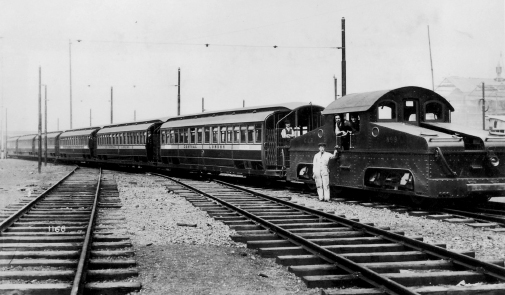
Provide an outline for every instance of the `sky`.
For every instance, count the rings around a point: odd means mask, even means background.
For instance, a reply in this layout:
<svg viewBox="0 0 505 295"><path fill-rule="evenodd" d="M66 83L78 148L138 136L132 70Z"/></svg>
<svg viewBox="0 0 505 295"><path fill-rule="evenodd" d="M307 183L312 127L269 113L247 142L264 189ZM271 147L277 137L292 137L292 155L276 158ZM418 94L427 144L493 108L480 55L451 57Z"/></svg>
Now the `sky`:
<svg viewBox="0 0 505 295"><path fill-rule="evenodd" d="M345 18L347 78L347 94L412 86L418 86L432 89L428 27L430 36L435 88L445 78L451 76L483 78L494 78L501 53L505 53L504 0L448 0L426 1L400 0L324 0L312 1L290 0L258 0L68 1L37 0L33 1L0 1L0 120L5 129L5 110L9 132L36 132L38 125L39 66L41 70L41 84L47 85L48 131L70 129L70 86L72 90L72 128L90 127L90 111L92 126L110 124L111 92L113 87L113 123L136 121L177 115L178 69L181 68L181 114L201 113L203 97L206 111L264 105L291 102L308 102L325 107L335 98L334 76L338 82L337 94L341 95L341 69L342 51L341 22Z"/></svg>

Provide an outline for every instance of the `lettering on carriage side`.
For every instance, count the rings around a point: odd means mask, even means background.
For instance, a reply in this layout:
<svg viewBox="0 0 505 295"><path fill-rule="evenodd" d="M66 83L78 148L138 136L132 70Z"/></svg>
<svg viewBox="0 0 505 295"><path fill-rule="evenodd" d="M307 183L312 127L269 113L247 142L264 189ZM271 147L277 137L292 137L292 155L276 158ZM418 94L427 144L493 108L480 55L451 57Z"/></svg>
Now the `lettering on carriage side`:
<svg viewBox="0 0 505 295"><path fill-rule="evenodd" d="M199 148L195 145L183 145L183 148L186 149L196 149Z"/></svg>
<svg viewBox="0 0 505 295"><path fill-rule="evenodd" d="M224 145L216 144L213 144L206 146L210 149L226 149L226 146Z"/></svg>

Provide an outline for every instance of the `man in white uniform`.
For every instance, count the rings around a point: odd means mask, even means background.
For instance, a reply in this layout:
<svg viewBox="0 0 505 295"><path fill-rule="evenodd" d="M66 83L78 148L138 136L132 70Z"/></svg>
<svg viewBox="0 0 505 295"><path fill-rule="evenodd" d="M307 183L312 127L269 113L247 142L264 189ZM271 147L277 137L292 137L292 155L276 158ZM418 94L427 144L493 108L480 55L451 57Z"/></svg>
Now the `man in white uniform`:
<svg viewBox="0 0 505 295"><path fill-rule="evenodd" d="M316 183L318 195L320 201L330 201L329 178L329 174L328 163L330 159L334 159L338 153L336 149L333 154L325 152L326 143L319 143L319 152L314 156L313 165L313 177Z"/></svg>

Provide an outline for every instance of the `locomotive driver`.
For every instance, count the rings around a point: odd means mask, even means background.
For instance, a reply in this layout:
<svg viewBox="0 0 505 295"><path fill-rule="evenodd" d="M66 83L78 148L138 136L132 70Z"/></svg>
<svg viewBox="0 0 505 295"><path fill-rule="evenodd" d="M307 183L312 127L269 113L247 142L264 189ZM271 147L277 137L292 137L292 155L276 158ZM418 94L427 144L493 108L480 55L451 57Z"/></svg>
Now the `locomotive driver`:
<svg viewBox="0 0 505 295"><path fill-rule="evenodd" d="M329 179L329 175L328 162L336 157L338 151L336 148L333 154L325 152L326 143L319 143L319 152L315 154L313 161L313 177L316 183L317 190L318 196L320 201L330 201Z"/></svg>

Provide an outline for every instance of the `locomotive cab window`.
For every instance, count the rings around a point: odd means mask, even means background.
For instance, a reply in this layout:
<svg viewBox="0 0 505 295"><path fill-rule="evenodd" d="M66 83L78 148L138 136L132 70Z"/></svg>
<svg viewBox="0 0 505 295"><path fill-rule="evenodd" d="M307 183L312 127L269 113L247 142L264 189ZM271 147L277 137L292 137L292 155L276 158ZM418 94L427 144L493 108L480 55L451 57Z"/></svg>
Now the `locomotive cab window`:
<svg viewBox="0 0 505 295"><path fill-rule="evenodd" d="M378 120L383 121L396 121L397 117L396 103L393 101L383 101L378 105L377 116Z"/></svg>
<svg viewBox="0 0 505 295"><path fill-rule="evenodd" d="M417 123L418 119L418 102L415 100L405 100L404 103L403 112L404 122L415 123Z"/></svg>
<svg viewBox="0 0 505 295"><path fill-rule="evenodd" d="M442 121L444 120L443 113L443 104L439 102L435 101L430 101L432 102L427 102L424 109L425 115L425 121Z"/></svg>

